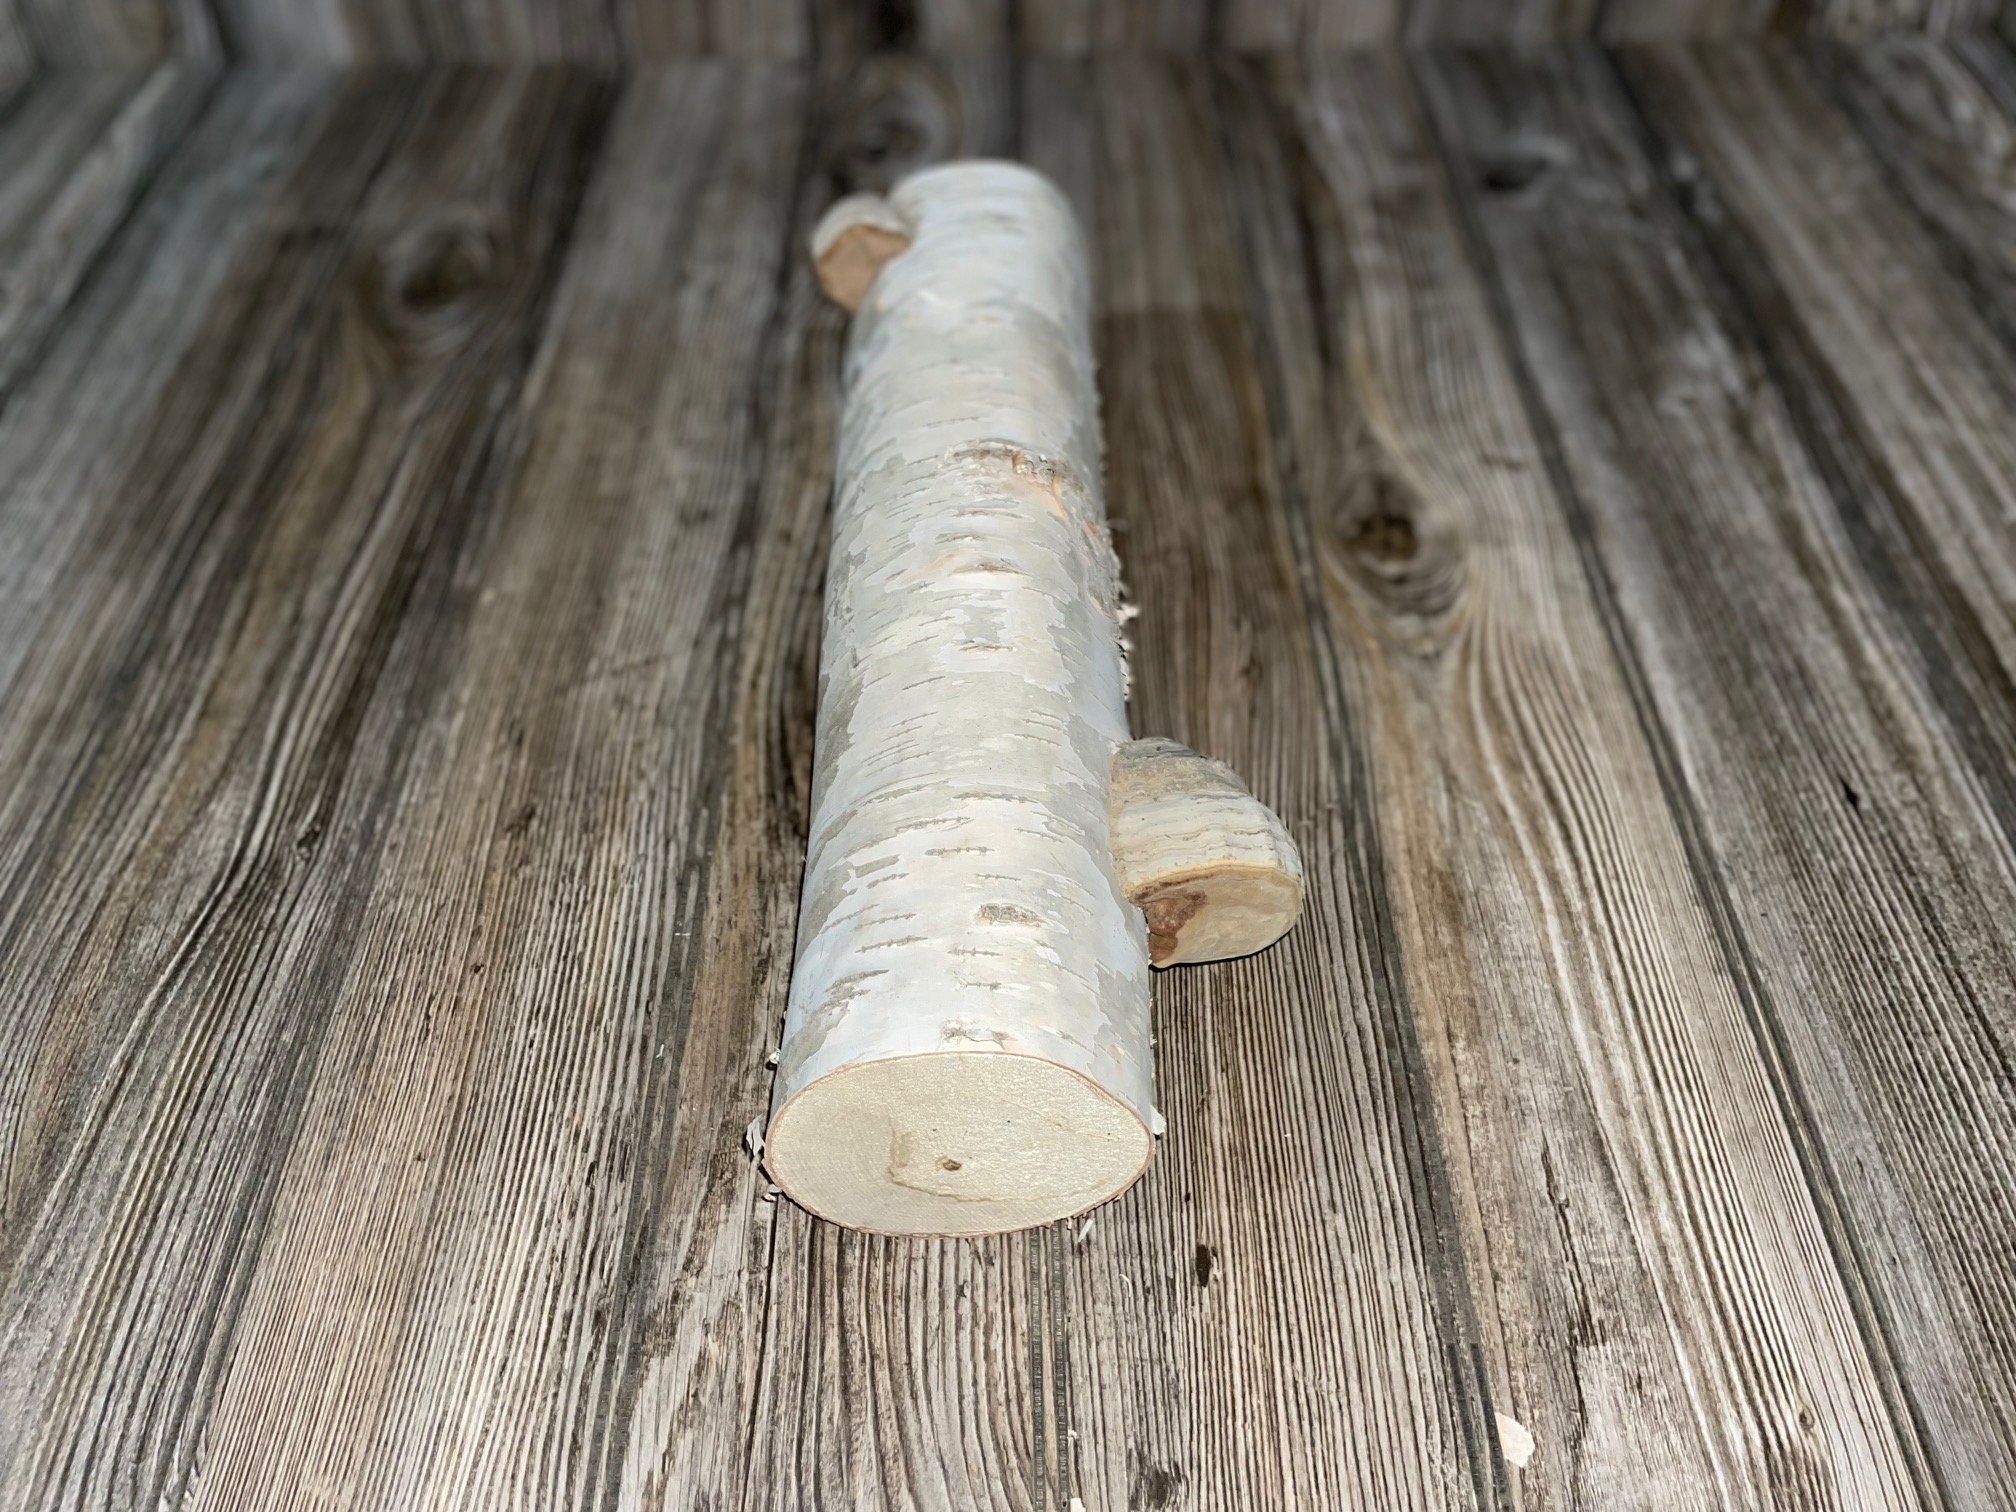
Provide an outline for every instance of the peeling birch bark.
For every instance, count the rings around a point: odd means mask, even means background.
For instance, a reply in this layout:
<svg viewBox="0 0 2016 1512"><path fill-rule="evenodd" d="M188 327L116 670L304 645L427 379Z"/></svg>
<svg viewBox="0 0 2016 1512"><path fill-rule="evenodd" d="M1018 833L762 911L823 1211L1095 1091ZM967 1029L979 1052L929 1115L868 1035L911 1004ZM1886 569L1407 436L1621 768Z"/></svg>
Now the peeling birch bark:
<svg viewBox="0 0 2016 1512"><path fill-rule="evenodd" d="M811 831L792 987L763 1161L778 1186L813 1213L862 1229L913 1234L976 1234L1026 1227L1079 1213L1124 1191L1145 1169L1160 1121L1151 1104L1148 928L1116 864L1116 824L1136 835L1140 875L1209 874L1204 902L1246 897L1219 874L1258 854L1256 804L1224 769L1193 755L1149 767L1190 777L1178 801L1148 780L1137 804L1114 811L1115 753L1129 747L1117 563L1105 528L1085 249L1067 203L1041 175L1007 163L963 163L918 172L887 197L855 196L833 208L813 237L821 286L856 314L847 354L823 649ZM1219 938L1254 939L1252 924L1215 933L1192 919L1169 933L1182 960Z"/></svg>

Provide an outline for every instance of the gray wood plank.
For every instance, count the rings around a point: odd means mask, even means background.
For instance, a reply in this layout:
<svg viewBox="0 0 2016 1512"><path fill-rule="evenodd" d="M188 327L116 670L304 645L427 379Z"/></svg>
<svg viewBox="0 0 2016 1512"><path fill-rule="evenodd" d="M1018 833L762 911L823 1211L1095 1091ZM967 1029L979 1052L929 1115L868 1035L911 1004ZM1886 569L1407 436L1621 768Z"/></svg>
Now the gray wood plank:
<svg viewBox="0 0 2016 1512"><path fill-rule="evenodd" d="M467 77L424 88L382 77L344 90L325 111L321 90L284 84L217 126L232 162L274 171L267 139L321 124L275 207L256 215L252 237L212 220L200 233L245 248L210 308L121 465L92 488L95 513L63 566L0 723L8 771L2 970L10 999L35 1007L10 1019L4 1091L9 1213L0 1272L1 1505L37 1508L245 1502L246 1488L317 1495L330 1481L288 1474L281 1454L300 1381L327 1394L342 1378L271 1365L246 1403L235 1351L257 1347L269 1228L307 1188L286 1167L333 1015L329 990L367 942L355 931L375 861L401 834L387 789L429 730L415 715L441 668L441 619L458 601L446 547L481 522L468 486L511 385L594 114L592 92L552 75L491 85ZM364 1315L338 1304L288 1342L305 1355L350 1330ZM394 1174L417 1179L410 1146L378 1146ZM419 621L402 641L393 628L415 603Z"/></svg>
<svg viewBox="0 0 2016 1512"><path fill-rule="evenodd" d="M0 111L0 313L0 406L35 359L44 339L95 266L99 254L127 219L161 161L190 125L212 90L213 72L202 64L169 63L140 74L110 70L50 72Z"/></svg>
<svg viewBox="0 0 2016 1512"><path fill-rule="evenodd" d="M1092 239L1109 491L1122 565L1141 614L1132 629L1133 724L1231 760L1295 833L1313 884L1297 931L1260 958L1162 974L1156 981L1157 1101L1170 1131L1140 1187L1072 1231L1063 1250L1077 1489L1089 1507L1488 1506L1503 1486L1451 1238L1446 1179L1411 1044L1380 887L1347 712L1309 617L1295 534L1268 425L1258 335L1247 311L1229 165L1219 144L1209 72L1197 66L1110 58L1085 69L1031 68L1026 153L1072 193Z"/></svg>
<svg viewBox="0 0 2016 1512"><path fill-rule="evenodd" d="M755 450L798 161L799 89L789 72L709 66L638 75L620 101L524 400L515 408L506 474L456 562L459 665L442 689L437 728L398 803L418 818L363 905L356 968L335 988L330 1047L289 1162L289 1192L246 1300L247 1321L206 1452L248 1476L329 1477L348 1504L592 1506L614 1498L637 1371L668 1346L662 1319L631 1307L659 1184L691 1179L667 1166L706 880L738 618L749 581ZM305 1420L268 1396L275 1353L332 1382L330 1411ZM721 1455L748 1427L710 1396L703 1421ZM335 1336L318 1325L335 1307L349 1320ZM232 1505L227 1482L201 1505Z"/></svg>
<svg viewBox="0 0 2016 1512"><path fill-rule="evenodd" d="M856 56L879 46L971 55L1014 50L1061 56L1169 51L1202 57L1223 46L1242 51L1370 46L1386 43L1532 45L1601 33L1626 42L1790 30L1853 39L1895 29L1959 36L1995 25L1997 0L1222 0L916 0L880 8L841 0L268 0L7 0L0 7L0 76L42 60L62 67L128 66L174 57L487 66L563 62L602 65L719 54L748 60Z"/></svg>
<svg viewBox="0 0 2016 1512"><path fill-rule="evenodd" d="M14 0L0 0L0 113L10 108L18 88L37 70L38 64L31 41L21 23Z"/></svg>
<svg viewBox="0 0 2016 1512"><path fill-rule="evenodd" d="M1602 0L1492 0L1409 0L1404 34L1411 42L1442 46L1484 45L1530 47L1590 35L1602 9Z"/></svg>
<svg viewBox="0 0 2016 1512"><path fill-rule="evenodd" d="M970 56L1007 50L1013 43L1017 0L933 0L919 7L917 43L928 53Z"/></svg>
<svg viewBox="0 0 2016 1512"><path fill-rule="evenodd" d="M2016 1443L2016 1235L2003 1196L2016 1137L2016 970L2005 924L2012 910L2006 692L2011 572L2008 371L1991 337L1961 329L1966 306L1916 222L1886 194L1875 166L1782 54L1633 57L1630 79L1661 133L1659 169L1679 182L1702 230L1700 262L1727 288L1727 321L1748 376L1734 398L1749 436L1795 436L1827 487L1814 488L1795 452L1787 468L1800 510L1788 509L1781 478L1768 524L1800 572L1746 611L1724 587L1696 589L1701 613L1728 592L1720 692L1783 700L1788 726L1673 723L1704 792L1704 824L1727 853L1721 868L1747 938L1941 1486L1955 1505L1993 1505L2007 1493ZM1737 615L1801 612L1789 647L1740 632ZM1810 680L1775 686L1757 661L1795 654L1820 661ZM1972 666L1946 661L1963 644L1977 656Z"/></svg>
<svg viewBox="0 0 2016 1512"><path fill-rule="evenodd" d="M220 55L219 41L207 0L3 0L13 19L13 28L25 41L25 50L47 68L130 68L171 60L216 62ZM0 34L9 29L0 21Z"/></svg>
<svg viewBox="0 0 2016 1512"><path fill-rule="evenodd" d="M77 543L97 527L97 510L114 491L201 329L211 301L230 276L276 190L296 168L324 92L307 82L240 78L230 81L184 148L174 154L104 253L101 266L80 284L83 269L47 258L57 277L43 286L53 298L14 305L25 330L49 334L35 361L12 343L1 356L18 379L0 411L0 699L12 699L14 680L38 639L60 634L50 616L88 612L91 605L50 600ZM25 805L33 797L26 783L16 783L0 802ZM24 263L35 260L36 233L26 228ZM57 324L47 306L65 295L70 301ZM91 227L95 216L72 218L68 230Z"/></svg>
<svg viewBox="0 0 2016 1512"><path fill-rule="evenodd" d="M663 1039L671 1065L646 1129L637 1208L642 1249L621 1301L616 1332L628 1352L615 1408L622 1459L612 1470L618 1508L647 1512L670 1506L736 1508L755 1466L751 1448L770 1301L776 1208L746 1137L766 1117L789 976L808 818L820 603L836 411L832 396L845 320L810 280L804 241L825 200L825 178L809 160L779 192L780 244L767 264L777 291L766 348L747 374L758 403L745 444L757 457L726 509L737 535L719 550L745 574L707 712L712 739L691 752L693 799L714 829L703 880L691 881L682 1024Z"/></svg>
<svg viewBox="0 0 2016 1512"><path fill-rule="evenodd" d="M1598 30L1602 37L1619 42L1648 43L1684 37L1714 37L1765 30L1780 8L1781 0L1606 0L1599 11Z"/></svg>
<svg viewBox="0 0 2016 1512"><path fill-rule="evenodd" d="M1946 269L1932 231L1890 192L1881 167L1847 120L1818 93L1790 49L1760 46L1632 52L1626 78L1660 137L1663 163L1702 226L1709 252L1740 301L1856 544L1858 560L1916 653L1916 669L1970 760L2007 836L2016 840L2016 613L2016 428L2009 424L2016 356L1980 317L1975 297Z"/></svg>
<svg viewBox="0 0 2016 1512"><path fill-rule="evenodd" d="M1823 36L1846 40L1868 39L1884 32L1913 31L1935 36L1965 33L1992 23L1997 0L1815 0L1800 17L1806 29Z"/></svg>
<svg viewBox="0 0 2016 1512"><path fill-rule="evenodd" d="M1696 881L1627 672L1616 657L1465 243L1435 143L1403 75L1390 60L1326 60L1249 83L1227 108L1251 221L1280 419L1299 485L1310 563L1349 684L1399 962L1454 1181L1470 1289L1497 1408L1531 1429L1540 1446L1516 1487L1542 1506L1916 1506L1914 1488L1761 1053Z"/></svg>
<svg viewBox="0 0 2016 1512"><path fill-rule="evenodd" d="M630 60L647 62L714 54L752 60L798 58L810 51L812 5L806 0L612 0L605 4L582 4L567 0L265 0L208 0L216 9L219 27L235 55L254 60L314 59L359 65L436 63L487 66L560 62L607 66Z"/></svg>
<svg viewBox="0 0 2016 1512"><path fill-rule="evenodd" d="M1017 0L1018 37L1032 52L1068 56L1146 49L1197 53L1208 44L1210 12L1203 0Z"/></svg>
<svg viewBox="0 0 2016 1512"><path fill-rule="evenodd" d="M64 67L128 66L176 57L419 65L429 63L488 66L564 62L602 65L720 54L747 60L858 56L878 46L970 55L1013 50L1067 56L1162 50L1203 57L1222 47L1243 51L1374 46L1382 43L1533 45L1600 34L1632 42L1790 30L1851 39L1900 30L1961 37L1996 25L1997 0L1220 0L913 0L882 8L840 0L278 0L5 0L0 5L0 78L33 68L37 58Z"/></svg>
<svg viewBox="0 0 2016 1512"><path fill-rule="evenodd" d="M1678 215L1610 76L1594 59L1428 65L1448 165L1391 60L1211 69L1169 60L851 60L885 16L811 71L690 64L613 86L565 75L228 79L208 107L196 72L37 82L0 106L0 252L32 273L0 301L0 903L0 1093L0 1506L1055 1507L1986 1505L2011 1481L2007 1194L2012 881L1998 686L1998 494L1962 470L1955 500L1920 497L1954 450L1991 460L2006 344L1961 322L1965 270L1996 267L1991 151L1898 131L1858 148L1793 66L1793 104L1661 90L1688 132L1780 135L1761 189L1733 147ZM1233 759L1295 829L1317 885L1303 927L1262 958L1158 978L1159 1094L1171 1135L1143 1186L1086 1224L969 1245L843 1234L772 1201L739 1141L766 1104L800 868L841 317L815 296L801 242L831 195L970 151L1026 153L1075 195L1095 247L1112 503L1136 599L1135 722ZM360 56L629 54L632 12L399 9L263 10ZM1125 48L1138 25L1230 28L1238 13L1066 10L1069 49ZM1494 1407L1539 1434L1526 1471L1500 1461ZM740 46L698 24L668 10L656 48ZM1836 196L1874 219L1877 251L1841 243ZM1968 565L1932 508L1968 512L1981 562ZM1919 158L1947 175L1910 209L1893 197ZM973 41L1012 13L976 5L950 18ZM1359 10L1297 11L1317 31Z"/></svg>
<svg viewBox="0 0 2016 1512"><path fill-rule="evenodd" d="M1975 315L1992 326L2006 345L2016 349L2016 118L2016 59L1990 36L1976 35L1943 42L1916 35L1897 35L1858 47L1815 43L1802 56L1825 92L1853 120L1886 171L1889 188L1913 208L1930 229L1946 266L1971 292Z"/></svg>
<svg viewBox="0 0 2016 1512"><path fill-rule="evenodd" d="M1985 1213L1961 1247L1940 1208L1999 1190L2014 1125L1993 1110L2001 1049L1979 1021L1983 1005L2007 999L2016 956L1997 920L2016 916L2009 859L1962 753L1954 747L1868 584L1790 412L1690 253L1690 230L1639 146L1636 125L1607 67L1590 53L1538 63L1444 61L1428 68L1458 182L1494 261L1501 299L1553 440L1565 492L1665 740L1697 841L1698 864L1723 897L1730 945L1752 995L1779 1093L1797 1126L1834 1255L1848 1273L1871 1364L1880 1371L1921 1497L1933 1504L1990 1505L2015 1474L1994 1351L1976 1331L2009 1323L1975 1299L1953 1313L1956 1276L1975 1265L2016 1264L2015 1233ZM1955 1413L1953 1369L1964 1358L1980 1373L1981 1403ZM1841 1446L1839 1419L1825 1414L1814 1432Z"/></svg>
<svg viewBox="0 0 2016 1512"><path fill-rule="evenodd" d="M1352 47L1374 45L1398 35L1407 7L1407 0L1253 0L1237 0L1223 9L1217 28L1226 47L1242 52L1297 48Z"/></svg>
<svg viewBox="0 0 2016 1512"><path fill-rule="evenodd" d="M1919 31L1934 35L1964 34L1991 24L1996 0L1603 0L1593 31L1608 39L1629 44L1789 32L1852 40L1890 31Z"/></svg>

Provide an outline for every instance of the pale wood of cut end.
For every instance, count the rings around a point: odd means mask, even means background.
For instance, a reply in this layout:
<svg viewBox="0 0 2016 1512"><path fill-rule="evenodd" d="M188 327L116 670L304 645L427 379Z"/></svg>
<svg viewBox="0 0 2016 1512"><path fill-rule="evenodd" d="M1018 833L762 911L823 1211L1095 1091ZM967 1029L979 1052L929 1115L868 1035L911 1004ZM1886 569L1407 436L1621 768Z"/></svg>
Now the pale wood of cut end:
<svg viewBox="0 0 2016 1512"><path fill-rule="evenodd" d="M877 193L856 193L837 201L815 227L811 240L811 253L817 279L825 295L850 313L859 309L882 266L909 248L912 238L911 228L889 201Z"/></svg>
<svg viewBox="0 0 2016 1512"><path fill-rule="evenodd" d="M1279 818L1251 794L1230 767L1167 738L1131 740L1116 751L1112 771L1111 811L1116 869L1128 898L1147 916L1151 964L1161 967L1233 958L1262 950L1284 936L1299 915L1304 891L1302 860Z"/></svg>

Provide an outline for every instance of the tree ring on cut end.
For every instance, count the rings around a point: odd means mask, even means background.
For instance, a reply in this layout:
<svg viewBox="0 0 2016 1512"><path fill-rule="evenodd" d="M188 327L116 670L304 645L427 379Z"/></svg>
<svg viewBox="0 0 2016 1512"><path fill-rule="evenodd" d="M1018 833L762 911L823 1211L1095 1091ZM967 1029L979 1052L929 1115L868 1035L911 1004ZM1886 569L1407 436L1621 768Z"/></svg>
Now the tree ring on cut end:
<svg viewBox="0 0 2016 1512"><path fill-rule="evenodd" d="M1076 1215L1121 1193L1140 1176L1153 1150L1153 1135L1131 1108L1088 1078L1051 1060L1012 1052L947 1051L870 1060L840 1067L793 1093L770 1122L764 1150L766 1168L787 1195L817 1216L864 1230L905 1235L964 1236L1021 1229Z"/></svg>

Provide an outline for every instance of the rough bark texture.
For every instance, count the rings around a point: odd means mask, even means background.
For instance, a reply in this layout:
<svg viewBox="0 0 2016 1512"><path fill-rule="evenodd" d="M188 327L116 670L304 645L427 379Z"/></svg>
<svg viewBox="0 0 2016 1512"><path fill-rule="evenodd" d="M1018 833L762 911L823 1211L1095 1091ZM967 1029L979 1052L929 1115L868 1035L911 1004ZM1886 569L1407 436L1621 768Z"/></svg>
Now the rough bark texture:
<svg viewBox="0 0 2016 1512"><path fill-rule="evenodd" d="M896 187L890 207L915 240L880 270L851 332L827 593L813 815L794 976L766 1160L789 1195L823 1216L882 1232L975 1233L1022 1227L1086 1209L1130 1185L1152 1150L1146 929L1115 877L1108 805L1111 755L1128 738L1115 563L1104 521L1085 251L1069 207L1045 178L1011 164L971 163L922 171Z"/></svg>

